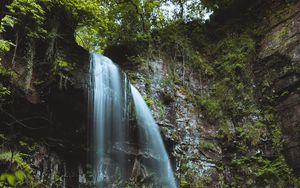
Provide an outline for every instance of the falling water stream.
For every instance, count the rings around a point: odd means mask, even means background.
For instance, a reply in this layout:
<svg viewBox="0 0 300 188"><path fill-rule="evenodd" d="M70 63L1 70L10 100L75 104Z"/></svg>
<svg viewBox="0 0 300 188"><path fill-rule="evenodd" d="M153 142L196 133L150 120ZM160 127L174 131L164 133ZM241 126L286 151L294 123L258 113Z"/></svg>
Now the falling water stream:
<svg viewBox="0 0 300 188"><path fill-rule="evenodd" d="M125 187L126 182L131 181L135 181L152 186L149 187L160 187L175 188L176 185L169 159L160 134L159 129L154 120L148 107L137 89L129 83L124 73L109 58L95 54L91 54L91 70L90 109L92 116L92 128L91 132L92 158L94 181L98 188L115 187Z"/></svg>
<svg viewBox="0 0 300 188"><path fill-rule="evenodd" d="M152 166L156 166L155 172L161 177L165 176L166 178L166 184L170 187L175 188L176 186L175 181L169 159L163 142L157 125L154 120L149 109L140 93L138 91L135 87L131 85L131 89L133 96L138 124L144 128L146 133L148 137L148 143L147 147L151 152L153 154L158 157L157 164ZM141 143L144 140L140 140Z"/></svg>

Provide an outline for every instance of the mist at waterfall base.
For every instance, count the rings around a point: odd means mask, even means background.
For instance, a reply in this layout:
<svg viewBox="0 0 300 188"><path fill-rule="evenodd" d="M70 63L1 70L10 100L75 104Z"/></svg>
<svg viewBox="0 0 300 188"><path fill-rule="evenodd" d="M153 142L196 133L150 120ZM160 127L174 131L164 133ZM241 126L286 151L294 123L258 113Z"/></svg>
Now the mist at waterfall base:
<svg viewBox="0 0 300 188"><path fill-rule="evenodd" d="M128 182L134 182L151 187L157 187L176 188L175 180L168 156L158 128L143 98L135 87L130 84L126 77L119 67L106 57L96 54L91 54L90 79L91 83L90 85L89 94L91 121L91 134L92 155L93 181L98 188L115 187L125 187Z"/></svg>

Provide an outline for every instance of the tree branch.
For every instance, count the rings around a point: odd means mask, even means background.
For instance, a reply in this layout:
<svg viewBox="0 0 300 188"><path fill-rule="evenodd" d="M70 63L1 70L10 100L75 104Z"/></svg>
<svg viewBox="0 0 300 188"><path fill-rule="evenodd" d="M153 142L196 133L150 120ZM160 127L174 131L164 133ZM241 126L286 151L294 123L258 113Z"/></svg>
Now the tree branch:
<svg viewBox="0 0 300 188"><path fill-rule="evenodd" d="M17 51L19 39L19 31L16 32L15 46L13 55L11 65L12 63L12 69L16 68L15 67L15 59Z"/></svg>
<svg viewBox="0 0 300 188"><path fill-rule="evenodd" d="M139 6L132 0L122 0L124 1L119 1L116 3L128 3L128 2L132 5L133 5L136 11L136 12L140 17L142 21L142 31L145 32L145 23L143 11L142 14L139 10Z"/></svg>
<svg viewBox="0 0 300 188"><path fill-rule="evenodd" d="M2 109L4 108L0 108L0 111L5 114L9 117L15 121L8 123L7 124L8 126L12 126L13 124L17 124L23 127L31 130L35 130L40 129L47 128L46 126L40 127L32 127L27 125L22 122L23 121L29 120L32 119L42 119L46 120L50 122L51 121L47 119L42 117L37 117L25 118L20 120L15 117L11 114L7 112L4 110Z"/></svg>

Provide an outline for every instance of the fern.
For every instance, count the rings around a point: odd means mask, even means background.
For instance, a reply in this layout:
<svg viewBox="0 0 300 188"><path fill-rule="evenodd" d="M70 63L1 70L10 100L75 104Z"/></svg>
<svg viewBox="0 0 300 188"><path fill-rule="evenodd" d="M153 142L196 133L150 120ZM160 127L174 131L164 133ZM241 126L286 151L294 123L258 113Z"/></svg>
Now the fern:
<svg viewBox="0 0 300 188"><path fill-rule="evenodd" d="M23 158L23 157L27 155L17 152L15 153L11 151L4 151L0 152L0 163L4 163L2 164L9 163L14 165L9 165L13 168L8 170L10 171L8 172L2 172L2 174L0 174L0 186L3 187L14 187L14 186L26 184L26 182L32 182L32 175L33 171L30 166Z"/></svg>

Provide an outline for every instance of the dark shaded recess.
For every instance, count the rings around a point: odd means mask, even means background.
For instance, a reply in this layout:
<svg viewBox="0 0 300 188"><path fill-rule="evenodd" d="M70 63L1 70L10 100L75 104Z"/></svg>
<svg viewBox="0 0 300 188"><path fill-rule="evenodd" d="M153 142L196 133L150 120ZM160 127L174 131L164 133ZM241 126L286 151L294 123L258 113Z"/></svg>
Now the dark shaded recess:
<svg viewBox="0 0 300 188"><path fill-rule="evenodd" d="M262 105L277 105L285 100L289 95L281 95L285 92L290 93L297 90L300 85L300 80L294 79L295 78L299 78L300 74L299 73L299 64L293 64L290 57L286 55L278 53L276 53L266 58L257 60L253 65L253 70L255 77L254 81L257 89L255 91L255 98L260 101ZM269 82L269 86L263 85L263 81ZM286 71L289 67L290 71ZM273 100L269 100L271 96ZM290 68L295 67L292 69Z"/></svg>
<svg viewBox="0 0 300 188"><path fill-rule="evenodd" d="M104 54L104 55L108 57L115 63L119 65L123 68L128 69L134 69L136 66L129 58L137 55L141 53L145 49L147 45L145 42L135 41L127 41L117 44L112 44L105 49Z"/></svg>
<svg viewBox="0 0 300 188"><path fill-rule="evenodd" d="M137 49L133 48L135 47L130 45L132 44L127 43L129 44L121 44L107 47L104 52L104 55L108 57L114 62L119 65L120 65L128 63L128 57L129 57L136 54L137 53Z"/></svg>
<svg viewBox="0 0 300 188"><path fill-rule="evenodd" d="M299 91L297 92L290 93L290 95L276 107L277 109L276 116L281 124L281 128L283 137L284 154L287 164L293 169L295 174L299 177L300 177L300 163L299 159L300 155L300 125L299 121L300 113L300 95Z"/></svg>
<svg viewBox="0 0 300 188"><path fill-rule="evenodd" d="M5 15L5 11L7 11L6 6L12 2L12 0L1 0L0 3L0 21Z"/></svg>
<svg viewBox="0 0 300 188"><path fill-rule="evenodd" d="M53 7L46 15L45 27L49 32L53 27L57 27L57 34L60 36L55 39L55 45L53 49L52 60L47 54L50 42L48 38L44 39L33 39L36 46L32 81L42 81L42 83L34 86L32 91L27 92L23 90L18 86L12 86L12 95L6 104L1 105L0 120L0 132L10 135L14 135L17 139L24 136L33 138L37 142L41 142L60 155L63 159L68 159L67 172L76 172L78 162L85 164L86 159L87 135L87 94L86 85L83 85L86 75L82 75L82 79L77 76L89 66L89 53L77 44L75 40L74 33L76 24L69 13L60 7ZM67 72L66 73L70 79L67 83L67 87L59 88L60 76L53 73L52 69L54 61L58 53L62 53L67 61L74 63L75 69ZM8 31L4 34L4 38L15 42L15 31L17 28L21 39L17 53L16 64L26 67L26 61L23 60L27 53L26 48L30 40L21 24L19 27ZM77 187L78 181L78 175L69 174L69 184L67 183L70 187ZM31 92L36 93L37 103L33 103L28 100L28 95L33 94ZM5 58L6 66L10 65L13 52L11 52ZM1 1L1 9L3 1Z"/></svg>

